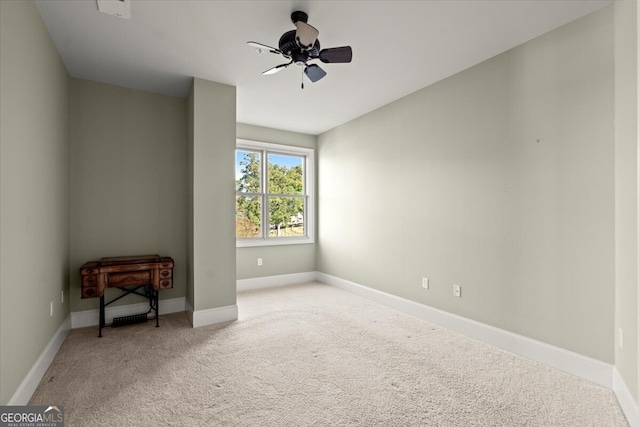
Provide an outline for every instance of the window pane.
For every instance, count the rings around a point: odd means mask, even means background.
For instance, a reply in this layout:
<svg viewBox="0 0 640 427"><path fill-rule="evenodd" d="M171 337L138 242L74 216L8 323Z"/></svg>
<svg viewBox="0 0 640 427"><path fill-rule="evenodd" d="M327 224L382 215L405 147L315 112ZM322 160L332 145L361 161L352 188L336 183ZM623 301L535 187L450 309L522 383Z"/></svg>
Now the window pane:
<svg viewBox="0 0 640 427"><path fill-rule="evenodd" d="M236 238L251 238L262 237L261 224L261 197L236 196Z"/></svg>
<svg viewBox="0 0 640 427"><path fill-rule="evenodd" d="M268 192L272 194L303 194L304 184L303 174L304 156L297 156L268 153Z"/></svg>
<svg viewBox="0 0 640 427"><path fill-rule="evenodd" d="M244 150L236 150L236 191L248 193L261 193L261 157L259 152Z"/></svg>
<svg viewBox="0 0 640 427"><path fill-rule="evenodd" d="M304 197L269 197L269 222L270 226L269 237L306 236L304 219L305 205Z"/></svg>

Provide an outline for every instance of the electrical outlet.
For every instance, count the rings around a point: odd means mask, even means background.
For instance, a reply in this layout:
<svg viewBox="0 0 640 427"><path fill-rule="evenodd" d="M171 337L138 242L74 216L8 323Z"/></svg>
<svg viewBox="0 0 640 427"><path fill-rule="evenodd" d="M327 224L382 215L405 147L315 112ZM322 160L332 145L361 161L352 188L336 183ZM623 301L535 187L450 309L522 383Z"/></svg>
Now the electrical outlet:
<svg viewBox="0 0 640 427"><path fill-rule="evenodd" d="M453 285L453 293L455 297L461 297L461 286L457 285Z"/></svg>
<svg viewBox="0 0 640 427"><path fill-rule="evenodd" d="M263 264L263 260L262 258L258 258L257 260L257 264L258 266L262 266Z"/></svg>
<svg viewBox="0 0 640 427"><path fill-rule="evenodd" d="M425 289L429 289L429 279L427 278L422 278L422 287Z"/></svg>
<svg viewBox="0 0 640 427"><path fill-rule="evenodd" d="M54 316L53 315L54 309L54 301L51 301L50 304L50 317Z"/></svg>

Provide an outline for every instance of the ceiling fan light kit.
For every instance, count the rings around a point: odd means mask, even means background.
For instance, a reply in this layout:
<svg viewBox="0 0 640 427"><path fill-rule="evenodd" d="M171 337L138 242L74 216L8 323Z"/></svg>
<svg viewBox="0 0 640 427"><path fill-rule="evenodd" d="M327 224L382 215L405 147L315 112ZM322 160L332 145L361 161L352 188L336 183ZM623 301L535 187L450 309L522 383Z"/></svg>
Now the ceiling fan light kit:
<svg viewBox="0 0 640 427"><path fill-rule="evenodd" d="M274 74L292 64L304 67L304 73L311 82L316 82L326 76L326 72L317 64L308 64L309 61L318 59L324 63L350 63L352 58L352 50L350 46L321 49L318 37L319 31L307 23L308 15L301 11L296 11L291 14L291 19L296 29L285 32L279 39L278 48L251 41L246 44L256 48L259 53L268 52L280 55L289 60L288 63L281 64L264 71L263 75Z"/></svg>

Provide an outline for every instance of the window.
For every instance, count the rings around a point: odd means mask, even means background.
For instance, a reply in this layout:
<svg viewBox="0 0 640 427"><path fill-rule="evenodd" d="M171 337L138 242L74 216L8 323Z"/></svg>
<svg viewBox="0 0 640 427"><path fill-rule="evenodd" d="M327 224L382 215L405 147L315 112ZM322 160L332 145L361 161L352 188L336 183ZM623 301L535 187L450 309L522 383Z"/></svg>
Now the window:
<svg viewBox="0 0 640 427"><path fill-rule="evenodd" d="M237 140L235 164L236 184L236 242L239 247L250 246L309 243L314 241L314 226L313 182L314 154L312 149L242 140Z"/></svg>

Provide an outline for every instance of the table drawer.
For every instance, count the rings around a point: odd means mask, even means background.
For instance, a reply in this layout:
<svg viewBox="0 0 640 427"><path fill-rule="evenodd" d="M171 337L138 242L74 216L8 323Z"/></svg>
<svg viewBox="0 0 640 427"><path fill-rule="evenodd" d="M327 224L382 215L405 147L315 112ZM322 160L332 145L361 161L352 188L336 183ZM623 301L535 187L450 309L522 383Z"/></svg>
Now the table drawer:
<svg viewBox="0 0 640 427"><path fill-rule="evenodd" d="M147 270L148 271L136 271L117 273L112 273L108 274L107 279L107 287L117 287L130 286L152 284L151 271Z"/></svg>
<svg viewBox="0 0 640 427"><path fill-rule="evenodd" d="M159 283L159 289L169 289L173 287L173 284L172 279L161 279Z"/></svg>
<svg viewBox="0 0 640 427"><path fill-rule="evenodd" d="M81 275L82 280L81 287L81 298L92 298L98 296L98 282L97 275Z"/></svg>

